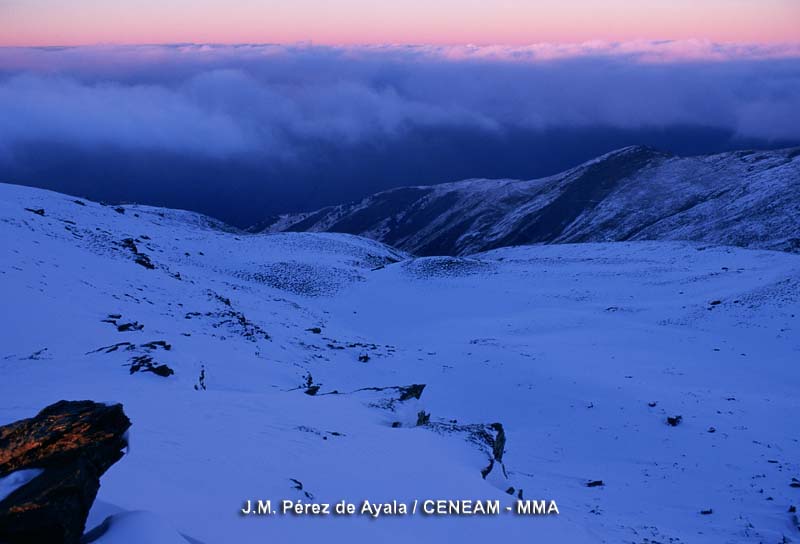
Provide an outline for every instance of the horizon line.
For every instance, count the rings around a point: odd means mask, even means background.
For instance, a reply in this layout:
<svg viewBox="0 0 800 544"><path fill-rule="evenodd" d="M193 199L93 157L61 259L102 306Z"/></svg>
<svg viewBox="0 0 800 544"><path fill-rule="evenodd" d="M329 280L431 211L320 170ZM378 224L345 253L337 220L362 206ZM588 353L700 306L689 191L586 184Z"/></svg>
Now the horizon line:
<svg viewBox="0 0 800 544"><path fill-rule="evenodd" d="M0 48L6 49L13 48L25 49L50 48L69 48L111 46L133 47L140 46L188 46L192 45L205 46L299 46L304 45L324 47L399 47L403 46L418 47L427 46L450 47L495 47L522 48L540 45L594 45L641 44L662 45L674 43L692 43L714 45L764 46L768 47L791 46L800 46L800 38L793 40L758 41L750 40L717 40L700 37L690 38L639 38L614 40L599 38L583 40L545 40L525 42L476 41L431 42L419 41L408 41L360 42L356 41L348 42L319 41L312 39L289 41L150 41L135 42L129 41L106 41L71 43L0 44Z"/></svg>

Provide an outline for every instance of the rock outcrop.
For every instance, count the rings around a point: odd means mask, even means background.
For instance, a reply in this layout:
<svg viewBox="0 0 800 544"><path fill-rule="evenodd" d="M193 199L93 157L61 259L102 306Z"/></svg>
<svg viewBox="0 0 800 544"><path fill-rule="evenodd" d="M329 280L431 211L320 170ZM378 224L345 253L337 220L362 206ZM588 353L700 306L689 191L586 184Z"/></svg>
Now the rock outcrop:
<svg viewBox="0 0 800 544"><path fill-rule="evenodd" d="M78 544L83 533L87 516L100 486L99 478L124 455L122 450L127 446L126 432L131 423L120 404L106 405L88 401L60 401L46 408L33 418L21 420L0 428L0 479L21 470L40 469L41 473L0 500L0 542L10 544L57 543Z"/></svg>

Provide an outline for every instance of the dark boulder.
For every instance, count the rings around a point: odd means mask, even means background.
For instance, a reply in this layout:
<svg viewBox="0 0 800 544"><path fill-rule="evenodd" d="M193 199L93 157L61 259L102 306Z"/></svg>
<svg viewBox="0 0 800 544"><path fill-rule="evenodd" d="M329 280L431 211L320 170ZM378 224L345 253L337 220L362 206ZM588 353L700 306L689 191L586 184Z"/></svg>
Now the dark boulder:
<svg viewBox="0 0 800 544"><path fill-rule="evenodd" d="M37 416L0 427L0 478L23 469L41 469L40 474L12 492L0 502L0 542L11 544L51 543L78 544L83 533L87 516L100 486L99 478L124 455L122 451L127 445L126 432L131 424L120 404L110 406L89 401L60 401L42 410Z"/></svg>
<svg viewBox="0 0 800 544"><path fill-rule="evenodd" d="M311 385L304 390L305 394L309 395L310 396L315 396L319 391L321 386L319 385Z"/></svg>
<svg viewBox="0 0 800 544"><path fill-rule="evenodd" d="M494 423L489 426L496 433L492 444L493 456L496 461L501 462L505 451L506 437L503 425L500 423Z"/></svg>
<svg viewBox="0 0 800 544"><path fill-rule="evenodd" d="M670 426L675 427L679 425L682 421L682 419L683 419L681 415L677 415L675 416L668 416L666 420L667 424Z"/></svg>
<svg viewBox="0 0 800 544"><path fill-rule="evenodd" d="M481 470L481 475L485 480L494 468L496 462L500 465L504 476L508 477L503 463L503 456L505 452L506 436L504 428L501 423L493 423L488 425L479 425L475 434L479 441L484 442L491 450L491 455L488 466Z"/></svg>
<svg viewBox="0 0 800 544"><path fill-rule="evenodd" d="M426 386L425 384L411 384L413 385L398 388L401 394L398 401L406 401L412 399L420 399L423 392Z"/></svg>
<svg viewBox="0 0 800 544"><path fill-rule="evenodd" d="M174 370L165 364L157 364L150 355L140 355L132 358L128 368L131 375L140 372L150 372L161 377L168 377L174 374Z"/></svg>

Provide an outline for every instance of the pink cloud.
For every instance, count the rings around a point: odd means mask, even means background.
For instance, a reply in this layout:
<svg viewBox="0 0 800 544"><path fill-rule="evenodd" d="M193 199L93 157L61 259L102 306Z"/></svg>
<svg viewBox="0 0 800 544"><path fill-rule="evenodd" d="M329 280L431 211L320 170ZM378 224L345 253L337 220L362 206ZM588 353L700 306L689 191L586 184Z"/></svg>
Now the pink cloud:
<svg viewBox="0 0 800 544"><path fill-rule="evenodd" d="M38 140L133 148L158 147L176 151L220 155L253 152L287 157L312 141L335 145L394 138L414 128L452 127L498 132L507 129L543 130L562 127L609 127L628 130L689 125L719 128L743 136L776 140L800 138L800 45L720 44L704 41L595 42L575 44L536 44L528 46L385 46L241 45L105 46L62 48L0 48L0 146Z"/></svg>

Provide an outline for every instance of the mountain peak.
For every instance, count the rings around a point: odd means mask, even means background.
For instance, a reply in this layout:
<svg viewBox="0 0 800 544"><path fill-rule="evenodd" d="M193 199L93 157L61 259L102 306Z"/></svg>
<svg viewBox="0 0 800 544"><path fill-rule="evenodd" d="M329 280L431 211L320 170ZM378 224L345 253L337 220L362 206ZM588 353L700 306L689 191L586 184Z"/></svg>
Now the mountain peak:
<svg viewBox="0 0 800 544"><path fill-rule="evenodd" d="M663 158L673 157L673 155L669 153L647 145L630 145L609 152L587 162L591 163L600 161L611 158L626 157L640 157Z"/></svg>

